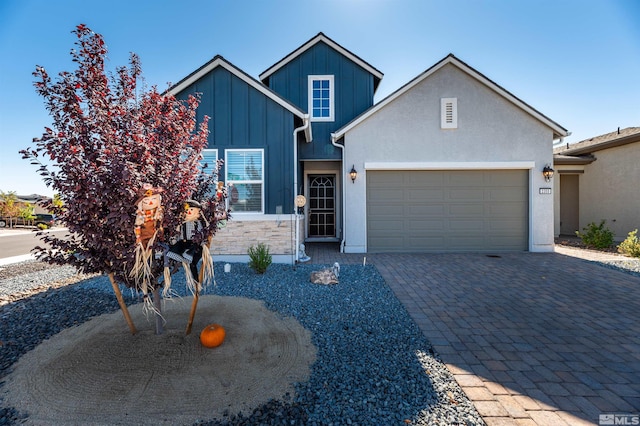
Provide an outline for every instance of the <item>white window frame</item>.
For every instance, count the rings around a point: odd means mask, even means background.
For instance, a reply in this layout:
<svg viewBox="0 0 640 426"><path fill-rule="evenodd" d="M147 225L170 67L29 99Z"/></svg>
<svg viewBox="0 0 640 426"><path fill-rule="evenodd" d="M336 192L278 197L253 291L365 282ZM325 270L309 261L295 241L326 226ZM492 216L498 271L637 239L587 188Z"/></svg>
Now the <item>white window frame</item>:
<svg viewBox="0 0 640 426"><path fill-rule="evenodd" d="M458 117L457 98L441 98L441 129L458 129Z"/></svg>
<svg viewBox="0 0 640 426"><path fill-rule="evenodd" d="M253 149L225 149L225 182L229 192L228 196L231 201L231 186L238 184L260 184L261 190L261 202L260 211L242 211L234 210L232 214L264 214L265 192L265 166L264 168L265 160L265 150L252 148ZM261 180L231 180L229 177L229 170L230 166L229 155L230 154L240 152L260 152L261 156L261 165L260 163L261 176Z"/></svg>
<svg viewBox="0 0 640 426"><path fill-rule="evenodd" d="M308 75L308 112L310 116L310 121L315 122L330 122L335 120L334 107L335 102L334 91L334 75ZM314 99L313 94L313 83L316 81L329 81L329 117L318 117L314 116L313 111L313 103Z"/></svg>

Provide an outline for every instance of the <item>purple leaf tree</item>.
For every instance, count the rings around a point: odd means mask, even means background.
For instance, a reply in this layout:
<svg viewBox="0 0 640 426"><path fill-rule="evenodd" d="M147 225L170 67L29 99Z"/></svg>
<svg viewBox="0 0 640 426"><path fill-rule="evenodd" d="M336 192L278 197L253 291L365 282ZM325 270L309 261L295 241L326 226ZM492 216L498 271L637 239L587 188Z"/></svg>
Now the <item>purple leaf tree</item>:
<svg viewBox="0 0 640 426"><path fill-rule="evenodd" d="M155 87L147 91L140 87L141 69L139 58L132 53L129 65L117 68L115 74L107 75L105 71L106 46L102 36L79 24L73 32L77 39L70 55L78 68L73 72L61 72L54 83L44 67L37 66L34 73L36 90L43 97L52 122L40 138L34 138L33 146L21 151L24 158L37 165L45 183L60 195L62 205L50 203L48 207L69 229L69 235L63 238L48 233L42 237L47 246L34 249L38 259L55 264L69 264L86 273L103 273L109 275L126 318L128 314L116 282L157 296L157 288L162 286L162 265L152 265L152 281L141 283L129 277L135 261L136 236L134 232L137 201L140 189L146 184L162 189L162 203L164 210L161 226L163 230L154 241L152 250L159 249L180 225L184 201L198 195L208 216L208 226L196 237L203 242L208 242L218 228L219 212L224 212L224 196L217 195L215 186L211 187L218 176L201 176L201 151L207 146L208 116L197 125L196 114L199 98L191 95L186 101L180 101L170 94L158 92ZM130 321L131 332L136 332Z"/></svg>

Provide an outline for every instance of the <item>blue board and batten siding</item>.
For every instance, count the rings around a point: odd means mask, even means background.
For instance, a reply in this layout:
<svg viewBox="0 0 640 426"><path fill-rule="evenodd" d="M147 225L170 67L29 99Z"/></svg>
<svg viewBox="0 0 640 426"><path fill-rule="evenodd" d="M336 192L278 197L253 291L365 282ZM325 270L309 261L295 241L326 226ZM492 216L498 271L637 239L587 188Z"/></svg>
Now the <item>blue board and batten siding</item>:
<svg viewBox="0 0 640 426"><path fill-rule="evenodd" d="M335 120L330 122L312 122L313 132L313 143L308 144L302 143L299 147L299 160L341 160L341 151L331 144L331 134L373 105L374 95L374 76L370 73L323 42L319 42L269 76L266 82L271 89L304 111L308 111L308 75L334 75L334 108Z"/></svg>
<svg viewBox="0 0 640 426"><path fill-rule="evenodd" d="M293 133L295 126L301 124L300 119L296 120L292 113L221 66L212 70L175 95L179 99L186 99L189 94L200 93L201 101L197 111L198 123L202 122L205 115L210 117L209 126L208 148L218 150L218 158L225 159L225 149L264 149L264 209L266 214L276 214L276 206L281 206L285 213L293 211ZM219 179L224 180L224 168Z"/></svg>

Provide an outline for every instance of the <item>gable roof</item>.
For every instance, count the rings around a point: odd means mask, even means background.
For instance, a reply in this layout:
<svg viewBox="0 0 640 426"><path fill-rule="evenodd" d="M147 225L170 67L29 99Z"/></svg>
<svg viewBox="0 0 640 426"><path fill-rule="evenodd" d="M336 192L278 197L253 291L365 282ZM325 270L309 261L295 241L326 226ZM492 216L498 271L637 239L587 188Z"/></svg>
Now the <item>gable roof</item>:
<svg viewBox="0 0 640 426"><path fill-rule="evenodd" d="M513 104L526 112L552 129L554 138L564 137L570 134L567 130L517 97L459 59L452 54L450 54L431 67L385 98L332 134L332 139L335 141L339 140L347 132L405 93L409 91L414 87L445 66L451 64L486 86Z"/></svg>
<svg viewBox="0 0 640 426"><path fill-rule="evenodd" d="M228 61L220 55L216 55L215 57L181 80L167 89L168 93L175 95L207 74L216 68L221 67L228 71L284 108L300 119L305 123L309 120L309 115L287 100L282 97L278 94ZM308 142L312 141L311 127L310 125L305 128L305 137Z"/></svg>
<svg viewBox="0 0 640 426"><path fill-rule="evenodd" d="M374 76L374 93L383 77L383 73L353 53L341 46L321 32L320 32L301 46L270 67L259 75L259 79L264 82L273 74L306 51L310 49L318 43L323 42L361 67Z"/></svg>
<svg viewBox="0 0 640 426"><path fill-rule="evenodd" d="M619 129L616 131L583 140L573 144L568 144L554 148L554 155L574 156L588 154L601 150L637 142L640 142L640 127L629 127L624 129Z"/></svg>

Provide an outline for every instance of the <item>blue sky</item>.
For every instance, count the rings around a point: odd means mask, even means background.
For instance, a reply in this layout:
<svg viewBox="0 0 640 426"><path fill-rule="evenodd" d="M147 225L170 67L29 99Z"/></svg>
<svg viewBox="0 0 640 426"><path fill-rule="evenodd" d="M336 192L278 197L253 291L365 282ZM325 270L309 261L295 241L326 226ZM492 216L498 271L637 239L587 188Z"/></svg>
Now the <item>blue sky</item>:
<svg viewBox="0 0 640 426"><path fill-rule="evenodd" d="M75 38L70 32L81 22L103 35L109 50L109 71L127 64L130 51L139 54L146 83L164 90L218 54L255 77L321 31L385 74L375 98L377 102L450 53L451 53L573 133L564 142L575 142L626 127L640 126L640 1L634 0L227 0L99 0L0 0L0 189L24 195L34 193L52 195L32 166L18 154L51 123L41 98L34 92L32 72L37 64L45 67L50 75L75 69L69 54Z"/></svg>

